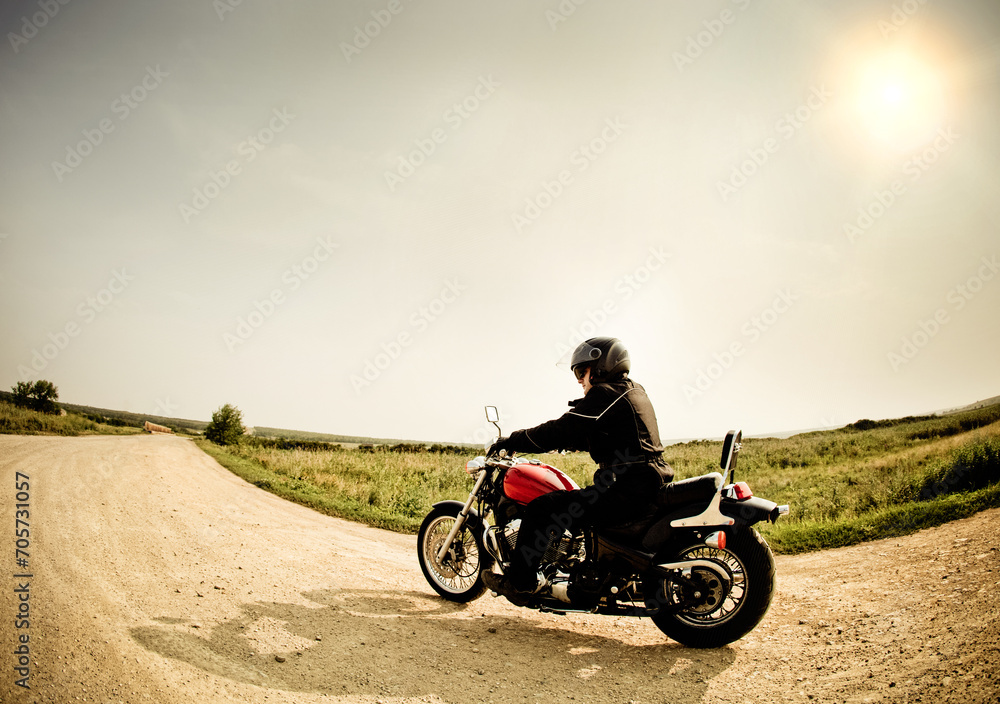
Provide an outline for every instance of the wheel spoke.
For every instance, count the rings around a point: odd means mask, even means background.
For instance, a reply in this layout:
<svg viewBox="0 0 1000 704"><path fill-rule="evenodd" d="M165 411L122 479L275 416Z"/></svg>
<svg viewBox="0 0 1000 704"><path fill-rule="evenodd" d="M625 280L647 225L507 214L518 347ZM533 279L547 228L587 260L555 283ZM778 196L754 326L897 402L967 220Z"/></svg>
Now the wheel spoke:
<svg viewBox="0 0 1000 704"><path fill-rule="evenodd" d="M478 578L479 573L480 557L476 541L472 533L465 527L459 532L443 560L438 560L438 552L446 539L454 523L454 517L441 516L428 527L424 543L424 560L435 581L445 590L454 593L461 593L471 588Z"/></svg>
<svg viewBox="0 0 1000 704"><path fill-rule="evenodd" d="M743 565L735 554L726 550L707 547L698 547L681 554L679 559L709 559L725 565L731 576L730 588L721 605L702 614L694 610L685 610L677 615L677 619L694 627L713 627L732 618L742 605L746 595L745 570ZM675 588L670 594L675 604L682 598L679 590Z"/></svg>

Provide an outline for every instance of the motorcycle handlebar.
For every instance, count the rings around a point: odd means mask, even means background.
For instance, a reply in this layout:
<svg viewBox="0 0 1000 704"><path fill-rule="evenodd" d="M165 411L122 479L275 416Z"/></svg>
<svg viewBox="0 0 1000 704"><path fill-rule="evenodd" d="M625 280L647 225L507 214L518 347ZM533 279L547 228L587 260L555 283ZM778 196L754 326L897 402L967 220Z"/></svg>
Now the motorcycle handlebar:
<svg viewBox="0 0 1000 704"><path fill-rule="evenodd" d="M504 467L508 467L516 463L516 461L514 453L506 454L506 450L502 450L498 453L488 455L483 458L485 463L490 466Z"/></svg>

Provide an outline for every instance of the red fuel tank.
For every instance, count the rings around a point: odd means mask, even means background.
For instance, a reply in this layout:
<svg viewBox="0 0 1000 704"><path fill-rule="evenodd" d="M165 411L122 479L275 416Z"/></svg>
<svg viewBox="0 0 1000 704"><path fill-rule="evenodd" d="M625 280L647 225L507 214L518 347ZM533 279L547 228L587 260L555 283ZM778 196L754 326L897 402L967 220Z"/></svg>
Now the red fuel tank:
<svg viewBox="0 0 1000 704"><path fill-rule="evenodd" d="M503 492L507 497L520 504L526 504L538 496L558 490L574 490L580 488L570 477L554 467L541 463L535 464L526 462L509 467L503 479Z"/></svg>

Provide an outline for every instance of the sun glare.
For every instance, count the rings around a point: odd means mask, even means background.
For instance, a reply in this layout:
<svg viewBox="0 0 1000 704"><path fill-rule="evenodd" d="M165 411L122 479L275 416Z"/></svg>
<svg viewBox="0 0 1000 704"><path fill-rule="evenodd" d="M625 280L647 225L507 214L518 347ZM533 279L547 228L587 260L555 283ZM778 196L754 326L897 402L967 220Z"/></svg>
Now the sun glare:
<svg viewBox="0 0 1000 704"><path fill-rule="evenodd" d="M884 101L888 104L894 105L899 103L903 98L904 89L899 83L893 83L886 86L883 92Z"/></svg>
<svg viewBox="0 0 1000 704"><path fill-rule="evenodd" d="M942 125L945 107L940 77L932 67L911 54L901 52L873 56L859 62L856 85L856 109L860 127L879 145L899 150L907 150L918 146L931 137Z"/></svg>

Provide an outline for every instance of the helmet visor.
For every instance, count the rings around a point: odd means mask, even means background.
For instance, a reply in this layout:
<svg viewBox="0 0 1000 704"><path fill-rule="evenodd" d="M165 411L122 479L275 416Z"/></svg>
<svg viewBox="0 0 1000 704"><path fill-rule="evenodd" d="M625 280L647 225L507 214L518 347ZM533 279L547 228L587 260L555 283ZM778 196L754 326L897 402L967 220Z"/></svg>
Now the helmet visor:
<svg viewBox="0 0 1000 704"><path fill-rule="evenodd" d="M602 353L599 348L592 346L585 342L581 342L578 346L571 350L567 350L556 364L558 368L571 371L576 375L577 381L583 376L588 368L601 357Z"/></svg>

